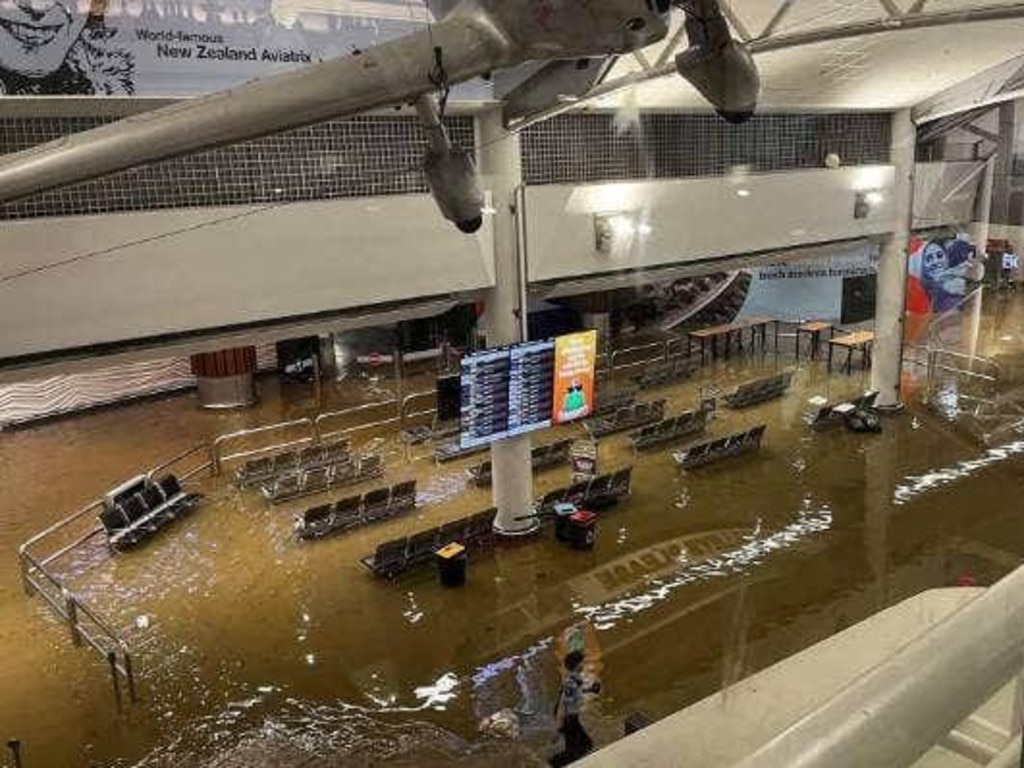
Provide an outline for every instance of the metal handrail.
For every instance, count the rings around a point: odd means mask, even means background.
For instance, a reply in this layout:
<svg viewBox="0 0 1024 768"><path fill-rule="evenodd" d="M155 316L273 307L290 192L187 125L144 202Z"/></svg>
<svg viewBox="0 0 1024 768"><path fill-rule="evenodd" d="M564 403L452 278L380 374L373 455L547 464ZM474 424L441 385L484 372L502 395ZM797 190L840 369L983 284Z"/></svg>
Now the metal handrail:
<svg viewBox="0 0 1024 768"><path fill-rule="evenodd" d="M862 766L909 766L1007 683L1022 672L1024 635L1024 568L1019 568L858 679L737 764L736 768L764 768L771 765L792 768L851 768Z"/></svg>
<svg viewBox="0 0 1024 768"><path fill-rule="evenodd" d="M401 407L401 402L396 398L389 398L389 399L372 402L337 411L324 412L318 415L313 422L314 430L319 439L323 440L322 424L330 419L340 418L357 414L361 412L387 407ZM339 434L344 432L344 429L339 432L334 432L329 434Z"/></svg>
<svg viewBox="0 0 1024 768"><path fill-rule="evenodd" d="M154 475L167 469L185 459L202 452L208 452L210 447L208 443L203 443L194 446L159 464L150 469L145 475L151 479Z"/></svg>
<svg viewBox="0 0 1024 768"><path fill-rule="evenodd" d="M316 424L308 417L303 417L299 419L240 430L220 435L212 441L209 447L211 471L213 475L219 475L221 471L221 458L220 453L221 445L227 441L244 437L249 437L274 431L305 426L311 428L312 434L307 441L314 442L317 436ZM275 446L268 446L266 450L273 450Z"/></svg>
<svg viewBox="0 0 1024 768"><path fill-rule="evenodd" d="M948 357L957 360L964 360L968 361L969 366L968 370L973 371L974 364L980 364L987 367L992 371L993 375L998 377L1001 373L1001 367L998 362L990 358L978 356L973 356L963 353L957 351L940 348L931 351L939 357Z"/></svg>
<svg viewBox="0 0 1024 768"><path fill-rule="evenodd" d="M667 342L662 341L660 342L653 342L636 346L617 349L612 351L609 358L610 365L610 369L614 371L620 368L616 364L616 360L621 356L646 350L656 349L660 350L659 356L644 360L645 363L664 358L666 354L666 348Z"/></svg>
<svg viewBox="0 0 1024 768"><path fill-rule="evenodd" d="M322 438L342 436L350 436L361 432L388 426L399 425L403 422L401 416L395 416L389 418L377 421L360 424L323 434Z"/></svg>
<svg viewBox="0 0 1024 768"><path fill-rule="evenodd" d="M103 505L102 501L97 499L85 507L58 521L30 538L19 547L19 553L23 553L40 541L80 518L89 512L94 510Z"/></svg>
<svg viewBox="0 0 1024 768"><path fill-rule="evenodd" d="M436 391L421 391L408 394L402 400L400 411L400 416L403 421L407 418L411 418L415 416L425 415L429 412L436 413L437 407L423 411L409 412L409 408L415 401L428 398L436 400L437 395Z"/></svg>

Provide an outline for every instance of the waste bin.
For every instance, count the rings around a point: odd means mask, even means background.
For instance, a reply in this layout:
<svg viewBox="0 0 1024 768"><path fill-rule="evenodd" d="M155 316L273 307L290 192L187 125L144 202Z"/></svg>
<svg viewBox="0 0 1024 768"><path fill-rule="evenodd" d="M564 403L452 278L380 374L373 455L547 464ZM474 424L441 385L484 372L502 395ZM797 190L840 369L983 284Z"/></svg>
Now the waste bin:
<svg viewBox="0 0 1024 768"><path fill-rule="evenodd" d="M583 550L593 548L596 540L596 525L597 517L595 513L583 510L579 510L569 516L566 527L567 541L573 548Z"/></svg>
<svg viewBox="0 0 1024 768"><path fill-rule="evenodd" d="M467 558L466 549L463 545L453 541L435 552L435 558L437 563L440 582L444 587L456 587L461 586L465 583Z"/></svg>
<svg viewBox="0 0 1024 768"><path fill-rule="evenodd" d="M570 517L579 510L574 504L568 503L559 503L554 505L553 510L555 514L555 536L558 541L568 542L568 522Z"/></svg>

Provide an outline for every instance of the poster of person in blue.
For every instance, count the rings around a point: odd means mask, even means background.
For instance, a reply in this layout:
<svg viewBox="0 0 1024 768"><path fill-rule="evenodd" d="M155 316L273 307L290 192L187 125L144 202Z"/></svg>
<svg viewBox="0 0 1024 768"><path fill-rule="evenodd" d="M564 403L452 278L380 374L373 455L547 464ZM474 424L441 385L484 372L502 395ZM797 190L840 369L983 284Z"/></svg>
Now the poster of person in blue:
<svg viewBox="0 0 1024 768"><path fill-rule="evenodd" d="M85 12L76 0L0 0L0 93L15 95L127 95L133 94L133 57L128 51L111 43L115 31L107 27L105 20L107 0L93 0Z"/></svg>

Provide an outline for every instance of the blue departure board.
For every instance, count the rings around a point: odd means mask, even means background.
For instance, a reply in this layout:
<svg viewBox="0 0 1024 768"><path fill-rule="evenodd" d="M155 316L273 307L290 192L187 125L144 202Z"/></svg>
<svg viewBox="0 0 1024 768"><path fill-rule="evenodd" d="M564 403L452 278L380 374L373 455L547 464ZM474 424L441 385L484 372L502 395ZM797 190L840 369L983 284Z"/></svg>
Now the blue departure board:
<svg viewBox="0 0 1024 768"><path fill-rule="evenodd" d="M461 447L470 448L551 426L554 371L554 341L548 340L486 350L463 358L461 372Z"/></svg>

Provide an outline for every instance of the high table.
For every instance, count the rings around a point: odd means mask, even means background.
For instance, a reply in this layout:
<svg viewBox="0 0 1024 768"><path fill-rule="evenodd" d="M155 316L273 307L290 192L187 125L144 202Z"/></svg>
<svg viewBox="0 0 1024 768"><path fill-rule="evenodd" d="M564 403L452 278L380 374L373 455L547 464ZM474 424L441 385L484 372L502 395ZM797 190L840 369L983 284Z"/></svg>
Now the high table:
<svg viewBox="0 0 1024 768"><path fill-rule="evenodd" d="M732 323L709 327L689 332L687 336L687 357L691 354L693 342L700 342L701 361L703 365L706 356L707 342L711 341L711 353L713 359L718 356L718 340L724 337L724 351L725 357L729 357L733 337L736 336L738 349L743 350L743 332L749 329L751 333L750 343L752 348L757 338L761 339L762 349L766 349L767 329L769 325L774 324L775 328L775 349L778 350L779 329L777 320L767 317L751 317Z"/></svg>
<svg viewBox="0 0 1024 768"><path fill-rule="evenodd" d="M831 323L824 321L809 321L798 326L796 332L796 359L800 358L800 347L802 335L806 334L810 336L811 346L810 356L812 360L817 358L820 346L821 334L825 331L829 331L829 338L832 339L834 335L834 327Z"/></svg>
<svg viewBox="0 0 1024 768"><path fill-rule="evenodd" d="M862 362L865 368L870 361L870 354L875 336L874 331L860 331L829 339L828 371L832 370L833 355L835 347L845 348L847 355L845 367L847 373L852 372L852 354L858 350L862 356Z"/></svg>

